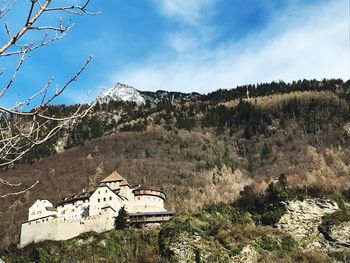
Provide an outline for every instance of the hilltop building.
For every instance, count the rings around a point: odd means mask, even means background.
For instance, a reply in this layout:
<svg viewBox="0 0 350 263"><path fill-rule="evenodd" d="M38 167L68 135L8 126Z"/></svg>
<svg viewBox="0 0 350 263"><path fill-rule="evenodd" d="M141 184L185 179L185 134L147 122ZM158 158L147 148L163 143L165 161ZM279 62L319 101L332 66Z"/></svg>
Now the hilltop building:
<svg viewBox="0 0 350 263"><path fill-rule="evenodd" d="M97 189L91 192L85 192L64 198L54 206L48 199L39 199L29 208L28 221L22 224L20 240L20 248L32 242L36 242L44 240L64 240L72 238L82 233L91 231L102 232L110 230L114 228L114 220L123 205L128 212L130 225L135 226L161 223L169 220L173 213L168 211L164 208L164 203L166 196L163 192L139 185L130 185L127 180L115 171L110 175L101 181Z"/></svg>

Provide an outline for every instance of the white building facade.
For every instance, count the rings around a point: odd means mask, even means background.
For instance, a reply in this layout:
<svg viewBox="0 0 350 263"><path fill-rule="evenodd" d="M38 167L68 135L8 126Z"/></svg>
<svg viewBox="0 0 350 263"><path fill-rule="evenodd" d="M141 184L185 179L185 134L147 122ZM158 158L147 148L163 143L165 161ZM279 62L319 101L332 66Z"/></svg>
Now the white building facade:
<svg viewBox="0 0 350 263"><path fill-rule="evenodd" d="M48 199L42 199L38 200L29 208L28 221L22 224L20 240L20 248L32 242L36 242L44 240L65 240L71 238L88 231L102 232L110 230L114 228L114 220L122 206L132 217L141 216L146 213L148 220L150 215L155 215L163 221L168 220L173 213L167 211L164 206L164 202L166 197L164 193L150 188L138 185L131 186L124 178L115 171L103 180L95 191L91 192L85 192L64 198L55 207Z"/></svg>

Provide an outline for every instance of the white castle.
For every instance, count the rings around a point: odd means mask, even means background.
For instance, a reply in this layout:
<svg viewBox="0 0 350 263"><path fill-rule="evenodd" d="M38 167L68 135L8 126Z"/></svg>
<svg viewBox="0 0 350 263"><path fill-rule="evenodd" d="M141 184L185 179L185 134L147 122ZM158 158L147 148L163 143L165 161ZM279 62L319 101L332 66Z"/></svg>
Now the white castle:
<svg viewBox="0 0 350 263"><path fill-rule="evenodd" d="M164 207L164 202L166 197L163 192L139 185L130 185L125 178L124 178L115 171L110 175L101 181L97 189L91 192L84 192L79 194L64 198L55 206L48 199L39 199L29 208L28 221L23 223L21 228L20 243L20 247L23 247L30 243L45 240L64 240L72 238L84 232L94 231L99 233L110 230L114 228L114 221L120 209L123 205L128 213L130 225L137 226L147 224L157 224L169 220L174 213L167 211Z"/></svg>

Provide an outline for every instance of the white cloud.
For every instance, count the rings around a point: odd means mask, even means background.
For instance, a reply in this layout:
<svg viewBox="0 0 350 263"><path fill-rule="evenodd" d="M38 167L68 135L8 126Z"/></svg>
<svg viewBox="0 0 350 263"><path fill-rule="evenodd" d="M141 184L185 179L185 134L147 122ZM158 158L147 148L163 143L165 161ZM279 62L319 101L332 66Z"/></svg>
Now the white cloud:
<svg viewBox="0 0 350 263"><path fill-rule="evenodd" d="M187 92L192 91L206 92L222 88L231 88L239 84L263 82L278 80L289 81L303 79L341 78L346 79L350 78L349 53L349 41L348 8L346 1L334 1L334 2L311 8L300 13L290 10L259 34L251 35L238 43L230 43L214 49L199 49L195 52L179 54L172 59L161 54L156 55L143 65L129 65L124 71L112 76L112 83L117 81L130 84L142 90L154 90L161 89L183 91ZM180 50L196 43L179 35L175 48ZM168 1L168 9L176 13L176 4L181 1ZM194 14L190 15L184 14L183 17L191 17L196 18ZM175 6L170 5L172 2Z"/></svg>
<svg viewBox="0 0 350 263"><path fill-rule="evenodd" d="M169 35L168 40L168 45L175 50L180 53L183 52L197 48L201 43L200 39L198 37L185 33L177 33Z"/></svg>
<svg viewBox="0 0 350 263"><path fill-rule="evenodd" d="M166 40L169 47L179 53L188 52L196 48L204 45L211 41L215 36L214 30L209 25L209 23L216 10L215 5L221 0L153 0L154 4L160 13L168 19L177 21L181 25L179 31L175 32L171 32L167 35Z"/></svg>
<svg viewBox="0 0 350 263"><path fill-rule="evenodd" d="M213 11L213 7L217 0L154 0L154 3L158 8L161 14L170 18L180 20L184 22L192 25L196 25L202 21L200 20L206 19L211 15Z"/></svg>

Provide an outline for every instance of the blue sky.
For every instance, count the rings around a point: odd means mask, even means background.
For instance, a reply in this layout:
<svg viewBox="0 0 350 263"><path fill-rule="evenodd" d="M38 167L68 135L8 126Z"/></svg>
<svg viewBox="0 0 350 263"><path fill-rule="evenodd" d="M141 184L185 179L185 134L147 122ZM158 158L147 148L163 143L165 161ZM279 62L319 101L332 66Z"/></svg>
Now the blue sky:
<svg viewBox="0 0 350 263"><path fill-rule="evenodd" d="M139 90L173 90L187 92L195 91L205 93L221 88L231 88L241 84L264 82L279 80L289 81L303 79L341 78L350 79L349 10L349 0L172 0L92 0L90 10L101 11L102 15L91 17L64 16L65 20L71 19L76 25L66 37L53 45L34 52L17 77L16 82L1 104L12 103L19 94L20 99L27 97L45 84L49 77L55 76L55 83L62 84L71 77L90 54L94 54L94 59L80 79L75 82L55 103L80 103L87 92L91 101L104 88L108 88L118 82L132 85ZM16 7L16 11L5 18L6 22L14 29L23 23L21 16L27 10L29 0L23 0ZM2 61L1 66L10 73L16 62L8 59ZM49 16L42 19L38 24L54 23L58 17ZM61 0L65 2L82 2L82 0ZM4 85L4 77L0 82Z"/></svg>

